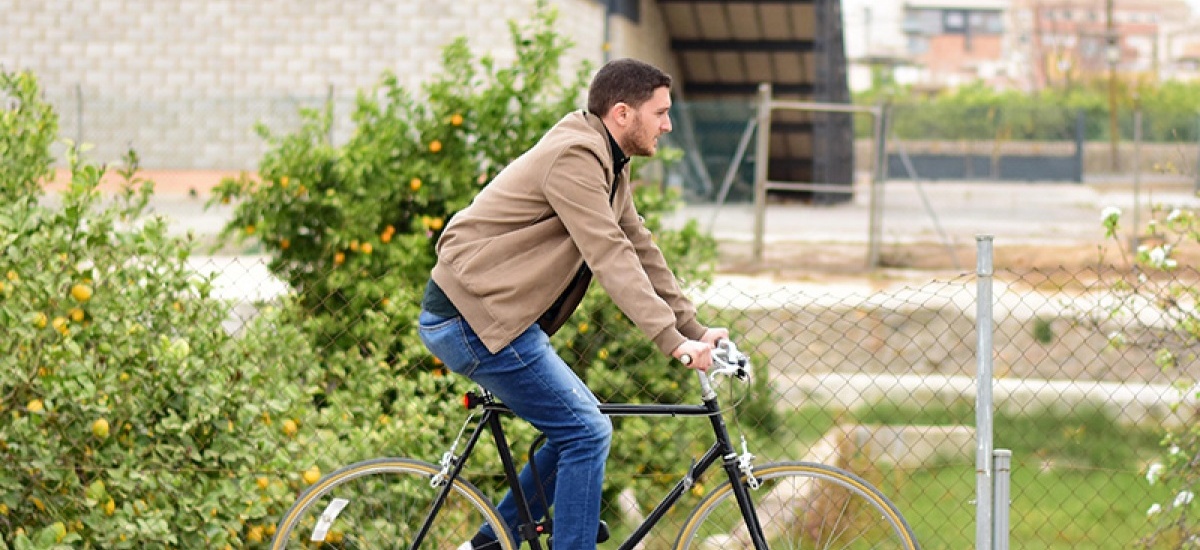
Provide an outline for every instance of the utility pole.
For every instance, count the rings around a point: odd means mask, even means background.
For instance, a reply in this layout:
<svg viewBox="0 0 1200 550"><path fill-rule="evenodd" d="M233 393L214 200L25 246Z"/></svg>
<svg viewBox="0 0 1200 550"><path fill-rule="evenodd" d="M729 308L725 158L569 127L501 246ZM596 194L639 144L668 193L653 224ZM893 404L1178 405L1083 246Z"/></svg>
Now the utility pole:
<svg viewBox="0 0 1200 550"><path fill-rule="evenodd" d="M1109 66L1108 83L1108 91L1111 169L1114 173L1120 171L1119 151L1118 147L1119 137L1117 103L1117 65L1120 58L1120 41L1115 29L1114 12L1114 0L1106 0L1106 54Z"/></svg>

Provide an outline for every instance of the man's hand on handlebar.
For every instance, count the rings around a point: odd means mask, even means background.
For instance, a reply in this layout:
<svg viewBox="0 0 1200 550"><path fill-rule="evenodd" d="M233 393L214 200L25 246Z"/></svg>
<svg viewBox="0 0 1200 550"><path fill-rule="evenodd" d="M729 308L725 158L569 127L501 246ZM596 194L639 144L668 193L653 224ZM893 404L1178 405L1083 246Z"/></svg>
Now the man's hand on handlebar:
<svg viewBox="0 0 1200 550"><path fill-rule="evenodd" d="M706 372L712 365L712 354L713 346L705 342L694 340L687 340L672 351L672 356L682 362L690 368Z"/></svg>
<svg viewBox="0 0 1200 550"><path fill-rule="evenodd" d="M729 331L725 328L709 328L702 337L701 341L710 345L711 346L716 347L719 341L726 339L729 339Z"/></svg>
<svg viewBox="0 0 1200 550"><path fill-rule="evenodd" d="M709 328L700 340L688 340L672 351L672 356L679 360L690 368L705 372L712 366L712 351L720 340L729 338L729 331L724 328Z"/></svg>

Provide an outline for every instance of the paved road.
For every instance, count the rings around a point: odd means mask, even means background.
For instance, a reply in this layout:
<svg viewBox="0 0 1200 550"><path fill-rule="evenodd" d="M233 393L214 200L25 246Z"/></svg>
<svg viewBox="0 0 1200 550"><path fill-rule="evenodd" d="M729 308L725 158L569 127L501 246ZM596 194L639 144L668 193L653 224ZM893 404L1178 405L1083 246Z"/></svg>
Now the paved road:
<svg viewBox="0 0 1200 550"><path fill-rule="evenodd" d="M1131 218L1135 201L1141 204L1142 220L1147 219L1149 204L1156 203L1196 207L1200 204L1191 191L1191 183L1176 181L1147 183L1135 194L1132 184L1115 183L1099 184L962 182L928 182L921 184L905 181L889 181L883 187L881 231L884 242L903 243L919 242L942 243L944 236L957 245L972 244L978 234L990 234L998 241L1063 244L1095 242L1103 238L1099 212L1107 206L1117 206ZM774 204L768 207L764 240L767 244L790 242L867 243L868 238L870 203L868 186L858 185L852 202L831 206ZM719 241L752 242L755 212L749 203L724 206L698 205L686 207L676 216L676 221L693 218L710 228Z"/></svg>
<svg viewBox="0 0 1200 550"><path fill-rule="evenodd" d="M1131 183L1125 180L1087 183L931 182L888 181L882 189L881 247L895 247L923 243L933 248L951 245L959 250L955 261L972 265L971 255L961 251L974 249L977 235L992 235L997 248L1012 244L1057 246L1098 244L1104 241L1099 212L1107 206L1117 206L1125 212L1125 228L1132 228L1134 204L1140 204L1140 222L1148 220L1150 204L1200 208L1200 200L1194 196L1192 182L1184 178L1149 178L1135 190ZM832 206L814 206L797 203L773 203L767 209L764 240L768 256L775 255L777 262L803 262L812 256L810 251L779 257L779 251L804 245L828 248L842 247L842 254L866 259L870 213L869 187L859 183L852 201ZM748 203L720 205L698 204L685 206L665 221L669 227L677 227L692 218L711 231L725 250L735 249L744 258L749 258L754 235L754 208ZM200 236L215 235L229 218L233 209L228 206L204 209L205 192L198 198L176 190L156 194L151 208L171 219L174 233L191 231Z"/></svg>

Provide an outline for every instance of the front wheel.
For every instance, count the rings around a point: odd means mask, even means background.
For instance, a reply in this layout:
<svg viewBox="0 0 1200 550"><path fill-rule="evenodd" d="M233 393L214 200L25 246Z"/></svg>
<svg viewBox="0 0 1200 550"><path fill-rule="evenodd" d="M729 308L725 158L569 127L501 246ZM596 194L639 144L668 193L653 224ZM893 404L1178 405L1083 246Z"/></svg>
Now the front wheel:
<svg viewBox="0 0 1200 550"><path fill-rule="evenodd" d="M748 489L769 547L773 550L808 549L843 549L918 550L917 542L907 523L893 504L873 486L854 474L831 466L802 462L772 463L754 470L762 485L756 489ZM754 548L730 483L726 482L706 495L689 517L677 541L676 549L710 550Z"/></svg>
<svg viewBox="0 0 1200 550"><path fill-rule="evenodd" d="M486 497L474 485L457 478L437 514L431 521L420 545L414 546L414 538L426 523L432 505L444 487L431 485L431 480L440 472L440 467L421 461L399 458L382 458L356 463L338 470L321 479L302 494L278 524L271 546L273 550L300 548L361 549L420 549L453 550L471 539L482 524L490 525L500 539L497 549L512 550L516 548L504 528L499 515Z"/></svg>

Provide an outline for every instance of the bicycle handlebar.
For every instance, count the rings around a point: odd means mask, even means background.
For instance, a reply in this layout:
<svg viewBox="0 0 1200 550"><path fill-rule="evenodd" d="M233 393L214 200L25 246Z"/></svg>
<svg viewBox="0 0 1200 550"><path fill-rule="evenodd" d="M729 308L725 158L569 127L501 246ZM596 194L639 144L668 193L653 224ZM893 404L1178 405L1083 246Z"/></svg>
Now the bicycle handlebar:
<svg viewBox="0 0 1200 550"><path fill-rule="evenodd" d="M696 371L702 390L702 398L706 400L716 396L712 386L712 378L719 376L734 377L744 382L748 380L750 373L750 367L749 358L740 352L734 342L728 339L721 339L712 353L712 365L707 372ZM684 355L681 359L685 365L690 364L691 360L690 356Z"/></svg>

